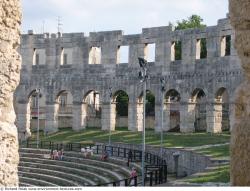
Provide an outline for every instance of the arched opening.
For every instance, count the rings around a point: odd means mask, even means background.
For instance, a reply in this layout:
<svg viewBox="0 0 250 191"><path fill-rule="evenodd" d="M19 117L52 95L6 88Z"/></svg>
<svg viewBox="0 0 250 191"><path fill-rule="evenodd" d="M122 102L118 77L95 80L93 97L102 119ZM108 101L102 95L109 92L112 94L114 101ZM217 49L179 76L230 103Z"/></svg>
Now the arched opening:
<svg viewBox="0 0 250 191"><path fill-rule="evenodd" d="M172 89L166 92L165 98L164 111L165 111L164 118L164 123L165 129L166 129L171 132L180 132L180 100L181 98L179 92L174 89Z"/></svg>
<svg viewBox="0 0 250 191"><path fill-rule="evenodd" d="M206 114L206 95L202 89L196 88L192 93L191 98L192 100L195 104L195 115L194 126L195 132L202 132L206 131L207 127Z"/></svg>
<svg viewBox="0 0 250 191"><path fill-rule="evenodd" d="M34 132L36 132L38 127L38 118L39 120L39 130L44 130L45 126L45 97L42 92L38 93L38 91L34 90L29 94L28 99L28 103L27 108L28 106L27 113L29 117L28 122L29 124L30 122L30 127L31 133Z"/></svg>
<svg viewBox="0 0 250 191"><path fill-rule="evenodd" d="M72 102L73 104L73 99L72 95L69 91L65 90L61 90L57 95L56 101L58 104L58 128L72 128L72 111L73 107Z"/></svg>
<svg viewBox="0 0 250 191"><path fill-rule="evenodd" d="M94 90L89 90L85 95L83 101L83 106L86 113L86 126L91 128L95 127L96 128L101 128L101 111L100 96L99 92Z"/></svg>
<svg viewBox="0 0 250 191"><path fill-rule="evenodd" d="M220 110L218 114L220 117L221 115L221 130L224 131L228 131L230 128L229 110L229 96L227 91L226 88L222 87L216 92L215 99L218 104L221 104Z"/></svg>
<svg viewBox="0 0 250 191"><path fill-rule="evenodd" d="M122 90L118 90L120 91L115 92L113 96L113 102L117 103L116 104L116 128L121 129L128 129L128 110L129 98L128 94L124 91Z"/></svg>

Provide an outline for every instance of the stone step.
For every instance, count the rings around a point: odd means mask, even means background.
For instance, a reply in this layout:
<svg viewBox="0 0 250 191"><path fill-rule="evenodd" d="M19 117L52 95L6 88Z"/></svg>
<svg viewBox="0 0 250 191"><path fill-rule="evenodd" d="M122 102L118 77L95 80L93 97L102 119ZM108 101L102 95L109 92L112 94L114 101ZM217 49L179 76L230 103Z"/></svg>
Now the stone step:
<svg viewBox="0 0 250 191"><path fill-rule="evenodd" d="M48 149L43 149L25 148L20 148L19 151L21 153L25 153L40 154L44 154L43 158L49 158L50 152L50 150ZM119 157L111 157L113 156L109 157L109 161L113 163L114 164L125 166L127 165L127 158ZM71 151L66 151L64 152L65 156L67 156L81 158L83 158L83 154L79 152ZM96 160L100 162L101 156L100 154L95 154L89 158L92 160ZM137 163L130 163L134 165L135 165L136 168L141 168L140 165L135 164Z"/></svg>
<svg viewBox="0 0 250 191"><path fill-rule="evenodd" d="M76 175L68 173L66 173L62 171L54 171L46 169L36 168L19 166L19 171L23 173L27 172L34 173L42 174L46 175L55 176L59 178L67 179L69 181L73 182L78 185L80 186L95 185L95 183L94 182Z"/></svg>
<svg viewBox="0 0 250 191"><path fill-rule="evenodd" d="M90 166L86 164L81 164L65 161L54 160L46 159L31 158L25 157L20 157L20 161L27 162L37 163L44 164L51 164L61 166L65 166L69 167L83 170L93 172L97 174L104 175L102 176L109 177L111 181L115 180L119 180L124 179L124 177L115 172L112 172L111 170L104 168L94 166Z"/></svg>
<svg viewBox="0 0 250 191"><path fill-rule="evenodd" d="M52 170L53 171L64 171L62 172L78 175L82 177L89 177L85 179L87 179L91 181L94 181L94 184L110 182L111 180L102 176L98 174L92 173L94 172L84 171L79 169L62 166L47 164L34 163L30 162L25 162L21 161L19 164L19 166L24 167L29 167Z"/></svg>
<svg viewBox="0 0 250 191"><path fill-rule="evenodd" d="M82 163L95 166L104 167L108 169L116 172L121 174L122 176L127 177L130 175L130 170L126 167L125 167L120 164L113 164L108 162L97 160L95 160L91 158L84 158L80 155L73 155L73 156L66 153L63 160L64 161L72 162L77 163ZM41 158L48 159L48 156L44 156L44 154L25 153L21 152L20 153L20 157L38 158L40 159Z"/></svg>
<svg viewBox="0 0 250 191"><path fill-rule="evenodd" d="M43 180L30 177L20 176L19 177L19 182L22 183L31 185L32 187L35 186L39 186L54 187L58 187L59 185L49 182Z"/></svg>
<svg viewBox="0 0 250 191"><path fill-rule="evenodd" d="M23 177L34 178L40 180L47 181L45 182L50 182L59 186L73 186L77 187L79 185L75 183L67 180L67 179L57 177L49 175L33 173L29 172L18 172L19 176L19 177Z"/></svg>

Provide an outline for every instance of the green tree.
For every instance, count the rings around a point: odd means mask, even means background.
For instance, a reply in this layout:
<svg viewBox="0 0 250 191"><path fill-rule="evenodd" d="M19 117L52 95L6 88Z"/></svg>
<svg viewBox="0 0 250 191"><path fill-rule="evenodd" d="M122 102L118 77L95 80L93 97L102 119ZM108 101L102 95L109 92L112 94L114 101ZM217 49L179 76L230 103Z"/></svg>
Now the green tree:
<svg viewBox="0 0 250 191"><path fill-rule="evenodd" d="M196 28L200 28L201 29L206 27L206 25L202 23L203 21L203 19L198 15L194 15L196 14L189 16L187 20L185 19L184 19L181 21L177 21L177 25L175 27L175 31L180 30ZM179 41L177 41L175 47L175 60L181 60L182 50L181 42ZM201 53L200 58L206 58L207 56L206 39L201 39L200 44L201 42ZM173 27L173 24L172 23L168 24L171 26L172 25Z"/></svg>
<svg viewBox="0 0 250 191"><path fill-rule="evenodd" d="M203 20L199 15L191 15L187 20L183 19L182 21L177 21L177 27L176 25L175 30L180 30L194 28L204 28L207 26L204 24L202 24Z"/></svg>
<svg viewBox="0 0 250 191"><path fill-rule="evenodd" d="M151 116L155 115L155 98L154 94L151 93L153 92L147 91L146 96L146 101L147 99L146 106L146 114L147 116Z"/></svg>
<svg viewBox="0 0 250 191"><path fill-rule="evenodd" d="M116 107L117 115L122 116L128 116L128 103L129 99L127 94L123 91L119 91L116 99L117 104Z"/></svg>

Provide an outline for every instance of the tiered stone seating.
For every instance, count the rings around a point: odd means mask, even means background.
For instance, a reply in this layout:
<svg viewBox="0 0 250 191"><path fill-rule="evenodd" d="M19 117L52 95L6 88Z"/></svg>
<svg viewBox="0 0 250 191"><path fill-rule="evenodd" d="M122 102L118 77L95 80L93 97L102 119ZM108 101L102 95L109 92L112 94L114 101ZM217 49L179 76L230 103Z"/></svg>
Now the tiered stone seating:
<svg viewBox="0 0 250 191"><path fill-rule="evenodd" d="M20 159L19 170L20 186L87 186L91 186L121 180L129 177L130 172L130 168L127 167L127 161L119 158L115 158L111 157L106 161L101 161L99 155L95 155L85 159L81 153L73 152L65 152L63 161L55 160L50 160L49 155L50 151L42 149L20 149ZM135 164L130 165L135 167L139 170L139 165Z"/></svg>

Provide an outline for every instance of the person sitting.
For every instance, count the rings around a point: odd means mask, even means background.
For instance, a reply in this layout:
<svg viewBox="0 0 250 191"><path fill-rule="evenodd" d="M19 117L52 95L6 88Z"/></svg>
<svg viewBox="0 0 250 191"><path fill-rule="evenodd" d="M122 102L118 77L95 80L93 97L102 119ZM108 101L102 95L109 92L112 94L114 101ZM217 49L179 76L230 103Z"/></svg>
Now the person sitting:
<svg viewBox="0 0 250 191"><path fill-rule="evenodd" d="M107 151L105 150L101 158L101 160L107 161L106 160L108 159L108 155L109 156Z"/></svg>
<svg viewBox="0 0 250 191"><path fill-rule="evenodd" d="M59 160L63 160L64 154L63 149L61 149L58 153L58 158Z"/></svg>
<svg viewBox="0 0 250 191"><path fill-rule="evenodd" d="M59 151L55 150L53 152L53 158L54 160L58 160L58 152Z"/></svg>
<svg viewBox="0 0 250 191"><path fill-rule="evenodd" d="M81 153L82 153L84 158L88 157L87 156L87 150L85 148L81 148Z"/></svg>
<svg viewBox="0 0 250 191"><path fill-rule="evenodd" d="M86 153L86 157L89 157L93 155L93 151L88 147L87 146Z"/></svg>

